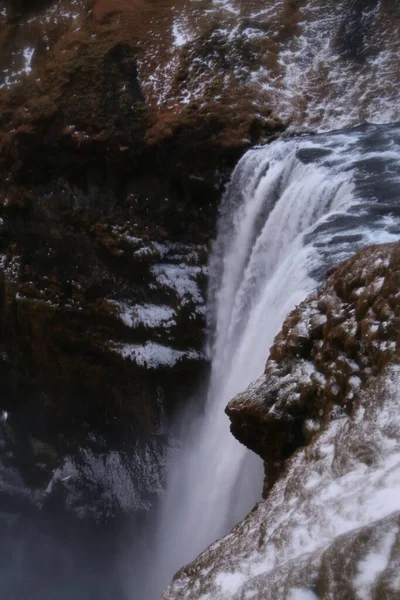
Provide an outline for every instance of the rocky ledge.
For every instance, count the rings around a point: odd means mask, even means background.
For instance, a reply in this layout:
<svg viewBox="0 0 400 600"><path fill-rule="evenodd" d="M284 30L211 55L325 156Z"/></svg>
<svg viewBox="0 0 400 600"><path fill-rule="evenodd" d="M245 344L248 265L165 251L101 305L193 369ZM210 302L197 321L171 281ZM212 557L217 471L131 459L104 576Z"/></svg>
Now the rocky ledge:
<svg viewBox="0 0 400 600"><path fill-rule="evenodd" d="M400 245L396 243L366 248L334 270L323 287L297 307L287 318L271 349L264 375L229 403L227 409L234 435L264 459L266 476L263 501L223 539L215 543L192 563L178 572L163 598L169 600L181 598L201 599L326 600L330 598L398 598L400 591L398 575L400 563L400 393L400 368L398 351L400 270Z"/></svg>

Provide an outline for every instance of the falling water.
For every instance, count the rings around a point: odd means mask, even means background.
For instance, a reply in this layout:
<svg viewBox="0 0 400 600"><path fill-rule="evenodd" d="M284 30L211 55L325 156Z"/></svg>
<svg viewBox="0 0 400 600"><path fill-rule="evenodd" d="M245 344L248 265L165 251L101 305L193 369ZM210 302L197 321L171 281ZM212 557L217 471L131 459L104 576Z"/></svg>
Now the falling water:
<svg viewBox="0 0 400 600"><path fill-rule="evenodd" d="M158 597L176 570L196 556L212 542L226 533L260 499L263 477L261 461L236 441L230 433L228 419L223 412L227 402L261 373L273 340L288 312L310 292L329 267L347 257L366 244L396 240L400 237L398 185L400 169L400 125L375 126L371 125L347 131L278 141L268 146L248 152L237 166L221 206L217 237L210 262L209 306L211 374L204 413L200 417L194 407L182 422L180 447L171 449L169 460L169 483L163 503L152 562L154 590L146 593L146 599ZM385 172L385 188L381 186L381 173Z"/></svg>

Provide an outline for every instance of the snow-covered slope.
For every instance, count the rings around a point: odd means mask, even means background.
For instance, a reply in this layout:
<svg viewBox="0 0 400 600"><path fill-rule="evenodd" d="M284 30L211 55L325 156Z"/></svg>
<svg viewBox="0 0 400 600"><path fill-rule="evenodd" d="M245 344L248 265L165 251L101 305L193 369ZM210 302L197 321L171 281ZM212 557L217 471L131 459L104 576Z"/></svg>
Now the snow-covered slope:
<svg viewBox="0 0 400 600"><path fill-rule="evenodd" d="M292 1L288 0L170 0L160 3L143 0L133 2L102 0L73 0L48 2L32 10L15 1L0 0L0 26L18 18L19 36L12 30L4 36L3 55L0 61L0 94L13 94L13 88L22 82L32 87L31 100L27 105L26 120L34 107L36 94L54 94L58 73L71 70L71 62L88 61L89 66L101 71L103 64L97 66L98 57L106 51L106 61L110 60L110 40L126 47L111 53L127 63L127 48L132 50L132 68L123 67L121 71L127 76L116 90L115 102L120 102L135 90L133 101L142 100L155 112L158 122L150 134L151 139L168 136L178 119L197 128L198 114L208 118L214 136L235 145L234 135L244 136L252 143L266 137L277 122L299 129L326 130L357 124L366 120L388 122L398 119L400 76L397 62L400 40L399 8L395 0L327 0ZM86 122L77 128L76 117L67 124L73 137L85 142L92 135ZM135 111L129 101L123 110ZM53 85L46 89L50 74Z"/></svg>
<svg viewBox="0 0 400 600"><path fill-rule="evenodd" d="M398 7L387 2L353 0L352 2L311 0L307 2L293 2L286 0L269 0L265 2L235 0L210 2L200 1L185 3L182 9L173 8L172 45L167 53L154 43L153 56L147 56L140 64L144 89L158 104L172 106L176 101L173 92L181 103L197 102L201 105L214 101L221 104L240 105L244 96L259 105L259 113L267 121L265 106L274 117L297 128L310 127L328 130L355 124L379 115L379 122L395 120L398 113L400 75L397 66L399 35ZM159 66L152 74L145 73L155 55L159 56ZM167 55L169 59L165 69L161 65Z"/></svg>
<svg viewBox="0 0 400 600"><path fill-rule="evenodd" d="M178 571L163 600L189 599L214 600L307 600L400 598L400 368L397 351L399 274L399 244L388 244L365 249L334 271L323 288L289 314L272 348L265 375L229 403L227 410L232 422L233 433L262 456L266 466L265 499L223 539L213 544L191 564Z"/></svg>
<svg viewBox="0 0 400 600"><path fill-rule="evenodd" d="M208 600L236 599L283 600L311 600L337 598L398 598L400 593L399 569L400 553L400 443L398 434L400 426L400 368L395 366L389 368L359 396L353 414L331 422L309 448L300 450L288 463L285 474L273 489L266 502L260 503L254 511L223 540L214 544L191 565L179 572L164 599L186 598Z"/></svg>

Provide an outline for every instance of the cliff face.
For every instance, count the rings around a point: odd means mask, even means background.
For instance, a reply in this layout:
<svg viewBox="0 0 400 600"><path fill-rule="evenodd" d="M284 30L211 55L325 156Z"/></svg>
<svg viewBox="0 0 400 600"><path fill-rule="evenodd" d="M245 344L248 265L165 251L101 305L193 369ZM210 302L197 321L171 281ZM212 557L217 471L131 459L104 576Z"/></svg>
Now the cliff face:
<svg viewBox="0 0 400 600"><path fill-rule="evenodd" d="M104 518L119 508L145 509L163 485L164 430L172 410L191 392L205 367L203 344L205 282L209 240L213 237L216 207L222 186L241 153L262 135L274 135L280 124L271 123L267 132L249 105L248 93L239 109L205 101L202 106L179 97L176 88L184 46L174 20L189 8L183 3L75 1L67 2L0 2L0 212L1 222L0 340L3 395L0 408L8 413L7 426L13 430L2 437L15 465L23 466L22 496L27 497L29 489L44 491L67 486L66 505L80 515L96 513L95 504ZM105 487L98 499L98 473ZM111 465L116 465L117 477L109 475ZM138 456L137 466L127 458Z"/></svg>
<svg viewBox="0 0 400 600"><path fill-rule="evenodd" d="M14 465L22 466L24 479L18 487L21 496L29 497L29 489L38 490L43 502L56 487L65 488L66 506L81 516L107 517L122 509L145 510L162 487L166 422L173 409L188 395L205 366L203 351L205 268L221 182L238 155L236 150L215 163L222 165L218 174L211 159L205 162L197 155L212 153L211 145L189 157L187 145L193 141L188 129L156 147L145 140L156 119L149 100L143 95L137 69L138 40L152 19L145 6L107 3L17 3L0 6L0 33L2 81L0 85L1 259L1 306L0 331L2 394L1 408L8 413L7 426L13 430L3 436ZM172 7L161 7L159 18Z"/></svg>
<svg viewBox="0 0 400 600"><path fill-rule="evenodd" d="M400 246L396 243L366 248L332 272L324 286L297 307L287 318L271 349L264 375L229 403L227 409L234 435L264 459L266 468L265 499L223 539L215 543L192 563L178 572L163 598L170 600L178 598L227 599L257 598L261 599L398 598L398 584L400 515L399 364L398 358Z"/></svg>
<svg viewBox="0 0 400 600"><path fill-rule="evenodd" d="M63 469L64 456L73 457L74 468L62 472L64 478L75 472L83 447L107 463L106 438L112 451L131 452L130 440L137 439L162 464L162 421L194 386L206 364L201 352L204 323L205 266L214 226L217 200L235 162L250 145L271 140L287 128L311 128L354 123L377 109L370 97L379 98L379 109L390 119L400 88L395 63L400 41L396 2L310 2L210 1L90 0L48 1L0 0L0 247L2 271L0 286L1 319L0 326L1 371L5 394L0 408L9 412L8 423L28 453L25 476L43 492L57 467ZM345 97L358 112L334 108L336 92L329 80L335 72ZM322 114L321 103L330 107Z"/></svg>

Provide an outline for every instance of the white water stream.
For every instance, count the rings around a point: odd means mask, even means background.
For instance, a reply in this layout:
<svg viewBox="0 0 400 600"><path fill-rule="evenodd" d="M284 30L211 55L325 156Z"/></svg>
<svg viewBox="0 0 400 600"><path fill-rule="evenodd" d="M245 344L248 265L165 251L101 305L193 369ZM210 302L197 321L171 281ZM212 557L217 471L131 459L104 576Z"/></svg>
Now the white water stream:
<svg viewBox="0 0 400 600"><path fill-rule="evenodd" d="M366 244L399 239L398 198L392 191L398 189L400 166L400 127L390 126L367 126L346 132L282 140L247 153L237 167L221 206L217 237L210 262L209 307L211 373L204 414L192 407L181 423L180 445L171 449L168 468L168 487L163 502L152 558L152 590L146 592L145 600L158 597L177 569L191 560L212 542L228 532L231 527L247 513L261 496L263 476L261 461L235 440L229 430L229 420L223 412L227 402L262 373L272 342L288 312L312 290L328 268ZM386 187L381 190L380 181L382 167L385 172Z"/></svg>

